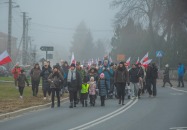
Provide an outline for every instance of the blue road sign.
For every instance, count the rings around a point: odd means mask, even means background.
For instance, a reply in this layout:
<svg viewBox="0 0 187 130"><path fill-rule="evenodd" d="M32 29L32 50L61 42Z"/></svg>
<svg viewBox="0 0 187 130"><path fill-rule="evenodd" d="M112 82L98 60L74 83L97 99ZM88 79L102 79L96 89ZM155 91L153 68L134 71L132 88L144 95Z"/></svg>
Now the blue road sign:
<svg viewBox="0 0 187 130"><path fill-rule="evenodd" d="M163 52L161 51L156 51L156 57L163 57Z"/></svg>

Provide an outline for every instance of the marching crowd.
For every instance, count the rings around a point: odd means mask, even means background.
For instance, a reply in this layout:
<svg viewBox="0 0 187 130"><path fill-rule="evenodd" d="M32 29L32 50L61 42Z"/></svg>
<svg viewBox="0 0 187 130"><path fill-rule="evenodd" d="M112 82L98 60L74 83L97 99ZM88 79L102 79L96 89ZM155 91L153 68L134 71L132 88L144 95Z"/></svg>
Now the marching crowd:
<svg viewBox="0 0 187 130"><path fill-rule="evenodd" d="M57 98L57 107L60 107L60 95L65 92L69 92L70 108L76 107L77 103L82 103L82 107L87 107L89 103L91 106L95 106L95 101L98 96L100 96L101 106L105 106L105 100L110 99L114 97L118 99L118 104L124 105L125 95L129 99L140 98L142 94L147 92L149 95L149 97L155 97L157 94L156 83L158 76L158 71L157 67L155 63L150 64L144 68L141 64L142 63L132 64L130 68L127 63L121 61L118 64L112 63L106 58L102 61L99 61L97 65L95 64L88 66L81 65L80 62L72 63L69 66L67 61L62 61L61 64L58 63L52 67L51 66L49 61L45 61L43 66L41 69L38 63L36 63L30 72L33 96L37 96L41 77L42 81L42 87L44 99L45 100L50 96L52 102L51 107L54 108L55 104L54 105L55 95ZM20 69L19 65L16 65L12 71L13 75L14 73L15 85L19 87L20 98L22 98L24 88L26 85L29 86L29 83L23 70ZM185 71L184 66L180 63L178 68L179 82L179 87L181 82L183 88L184 86L183 78ZM169 78L169 71L167 64L164 74L163 85L164 88L166 82L168 82L172 88Z"/></svg>

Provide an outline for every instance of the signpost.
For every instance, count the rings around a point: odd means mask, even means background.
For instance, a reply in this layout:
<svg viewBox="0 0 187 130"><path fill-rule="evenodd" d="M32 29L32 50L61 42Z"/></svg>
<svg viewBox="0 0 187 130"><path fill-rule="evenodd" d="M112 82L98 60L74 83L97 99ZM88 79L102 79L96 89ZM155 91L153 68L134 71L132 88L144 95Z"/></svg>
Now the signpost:
<svg viewBox="0 0 187 130"><path fill-rule="evenodd" d="M53 57L53 55L52 54L48 54L48 51L54 51L54 47L52 46L41 46L40 49L42 51L46 51L46 61L48 59L52 59Z"/></svg>
<svg viewBox="0 0 187 130"><path fill-rule="evenodd" d="M161 67L161 59L163 56L163 52L161 51L156 51L156 57L158 58L159 64L159 70Z"/></svg>

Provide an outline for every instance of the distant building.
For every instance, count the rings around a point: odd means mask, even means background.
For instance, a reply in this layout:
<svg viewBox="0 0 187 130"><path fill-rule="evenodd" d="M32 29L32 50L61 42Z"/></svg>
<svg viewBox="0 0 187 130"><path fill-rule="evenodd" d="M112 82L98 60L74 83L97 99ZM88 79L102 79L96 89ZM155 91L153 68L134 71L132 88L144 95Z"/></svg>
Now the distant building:
<svg viewBox="0 0 187 130"><path fill-rule="evenodd" d="M4 52L5 50L9 51L7 50L8 40L8 34L1 32L0 33L0 53ZM13 61L13 63L15 63L17 52L18 48L17 50L17 38L16 37L12 37L11 42L11 57Z"/></svg>

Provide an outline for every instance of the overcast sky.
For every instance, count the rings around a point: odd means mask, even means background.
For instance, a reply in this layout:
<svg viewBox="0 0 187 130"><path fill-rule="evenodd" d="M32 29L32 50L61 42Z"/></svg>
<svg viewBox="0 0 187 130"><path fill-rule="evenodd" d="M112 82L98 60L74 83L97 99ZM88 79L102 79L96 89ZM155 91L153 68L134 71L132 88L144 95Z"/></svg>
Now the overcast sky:
<svg viewBox="0 0 187 130"><path fill-rule="evenodd" d="M16 3L13 5L20 5L20 8L13 8L13 19L12 23L13 23L12 27L13 35L18 38L18 44L22 34L22 14L19 12L27 12L28 17L32 18L30 25L30 29L29 33L33 40L33 44L37 45L38 49L42 45L54 45L57 51L60 47L64 51L69 52L69 47L72 40L73 33L75 32L75 29L80 22L83 21L86 23L87 27L91 29L93 36L95 42L97 39L110 40L113 34L113 22L112 22L114 18L115 12L114 10L110 9L110 4L111 0L12 0ZM0 0L0 32L7 32L8 25L7 21L8 17L8 4L3 3L9 0ZM55 53L60 53L59 51Z"/></svg>

